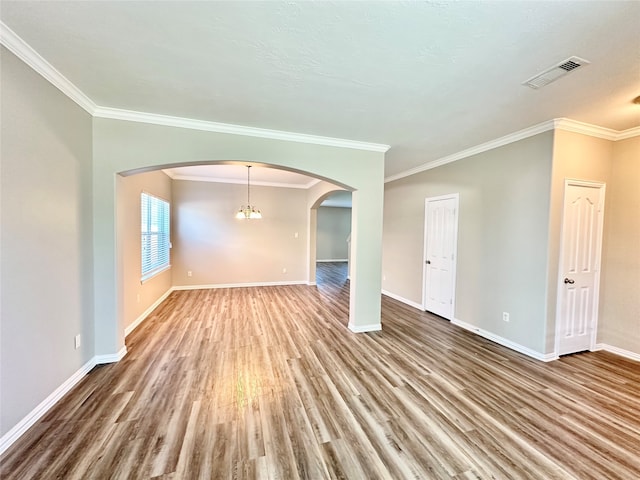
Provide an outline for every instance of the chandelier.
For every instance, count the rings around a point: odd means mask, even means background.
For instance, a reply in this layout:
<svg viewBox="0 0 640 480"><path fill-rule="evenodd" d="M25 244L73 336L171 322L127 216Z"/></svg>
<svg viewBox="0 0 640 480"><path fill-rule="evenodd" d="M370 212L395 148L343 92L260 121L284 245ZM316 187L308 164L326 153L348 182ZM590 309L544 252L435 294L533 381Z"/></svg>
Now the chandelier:
<svg viewBox="0 0 640 480"><path fill-rule="evenodd" d="M250 170L251 166L247 164L247 202L246 206L242 205L236 214L234 218L241 219L261 219L262 217L260 210L254 205L252 207L250 200Z"/></svg>

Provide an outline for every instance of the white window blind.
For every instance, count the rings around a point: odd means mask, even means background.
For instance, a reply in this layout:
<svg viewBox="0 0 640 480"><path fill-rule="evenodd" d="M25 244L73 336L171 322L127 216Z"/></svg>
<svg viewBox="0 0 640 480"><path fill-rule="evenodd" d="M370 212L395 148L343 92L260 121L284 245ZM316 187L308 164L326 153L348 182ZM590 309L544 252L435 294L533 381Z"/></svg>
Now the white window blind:
<svg viewBox="0 0 640 480"><path fill-rule="evenodd" d="M141 195L141 272L142 280L148 279L163 270L169 267L170 255L170 207L169 203L159 198L143 192Z"/></svg>

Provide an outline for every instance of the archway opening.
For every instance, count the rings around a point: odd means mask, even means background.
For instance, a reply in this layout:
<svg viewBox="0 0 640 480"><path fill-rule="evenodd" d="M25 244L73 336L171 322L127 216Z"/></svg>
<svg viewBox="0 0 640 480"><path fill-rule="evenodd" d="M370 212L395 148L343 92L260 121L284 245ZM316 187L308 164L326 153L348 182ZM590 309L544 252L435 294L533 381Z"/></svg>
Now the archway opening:
<svg viewBox="0 0 640 480"><path fill-rule="evenodd" d="M283 171L304 177L307 182L299 185L287 185L271 182L252 182L253 198L260 203L266 217L258 222L238 221L233 214L244 197L245 178L238 182L234 178L214 176L196 179L188 169L180 173L181 166L210 166L217 167L236 166L242 171L247 164L255 165L257 171L264 168L264 164L257 162L203 162L199 161L128 170L117 175L116 190L117 200L116 240L118 309L125 336L132 332L147 314L173 290L187 289L308 283L309 247L311 232L309 225L309 205L317 207L331 193L317 194L326 190L347 192L341 186L296 169L282 169ZM142 191L169 200L171 207L171 268L156 277L140 281L139 198ZM269 171L277 171L277 167L269 166Z"/></svg>
<svg viewBox="0 0 640 480"><path fill-rule="evenodd" d="M352 266L350 287L348 328L355 332L367 332L381 329L380 314L382 219L384 152L379 149L371 150L345 145L311 143L300 141L207 131L109 119L97 119L93 126L93 243L93 278L95 339L95 350L103 362L117 360L126 354L120 285L121 268L120 249L116 235L116 180L136 173L172 167L233 162L262 164L297 171L319 179L333 181L332 189L343 188L353 190ZM322 189L325 181L309 189L309 196L317 194ZM303 202L308 212L311 204Z"/></svg>

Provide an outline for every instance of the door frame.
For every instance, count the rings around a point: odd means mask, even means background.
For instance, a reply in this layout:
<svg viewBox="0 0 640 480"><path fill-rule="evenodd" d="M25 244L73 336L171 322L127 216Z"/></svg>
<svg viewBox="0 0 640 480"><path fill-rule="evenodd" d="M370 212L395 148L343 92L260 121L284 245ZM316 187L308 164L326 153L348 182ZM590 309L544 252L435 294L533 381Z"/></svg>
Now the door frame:
<svg viewBox="0 0 640 480"><path fill-rule="evenodd" d="M459 193L451 193L451 194L429 197L425 198L424 219L423 244L423 251L422 268L423 272L422 279L422 310L426 312L427 267L426 269L427 253L427 238L428 224L427 220L428 208L429 201L435 201L451 199L455 200L455 218L453 248L455 253L452 268L452 308L450 318L447 319L451 321L455 319L456 291L458 248L459 209Z"/></svg>
<svg viewBox="0 0 640 480"><path fill-rule="evenodd" d="M594 292L593 317L591 327L589 351L596 351L597 331L599 316L600 285L602 266L601 259L602 255L605 198L606 192L606 185L604 182L573 179L565 178L562 199L562 211L559 244L559 257L557 281L557 294L556 303L555 328L554 357L559 358L561 327L562 306L564 287L564 270L563 272L564 260L565 208L565 203L568 186L580 186L600 189L600 209L597 221L598 237L596 251L596 266Z"/></svg>

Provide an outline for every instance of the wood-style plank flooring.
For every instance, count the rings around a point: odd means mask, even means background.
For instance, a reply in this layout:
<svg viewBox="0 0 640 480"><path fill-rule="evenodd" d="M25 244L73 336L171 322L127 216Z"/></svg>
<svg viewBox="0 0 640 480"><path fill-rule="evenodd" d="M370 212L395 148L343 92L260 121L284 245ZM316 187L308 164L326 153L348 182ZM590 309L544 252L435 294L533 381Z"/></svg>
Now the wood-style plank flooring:
<svg viewBox="0 0 640 480"><path fill-rule="evenodd" d="M128 354L120 363L97 367L5 453L0 462L2 479L254 479L640 479L640 364L605 352L578 354L545 365L466 332L445 321L383 296L383 332L353 334L346 327L348 316L348 284L343 264L319 264L319 287L297 286L176 291L127 339Z"/></svg>

